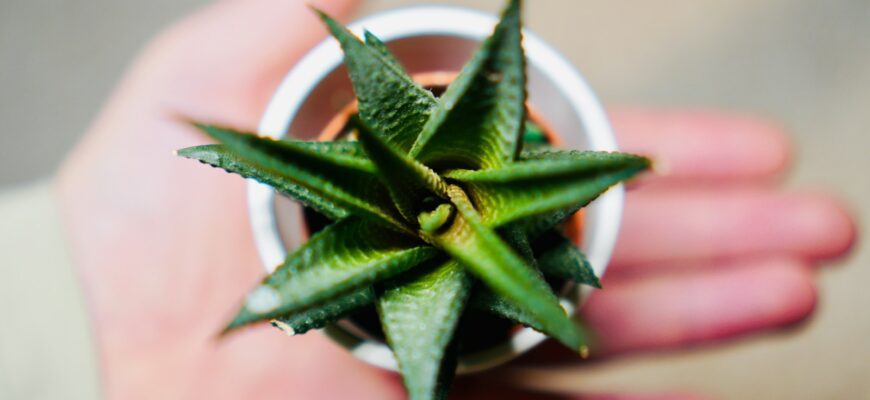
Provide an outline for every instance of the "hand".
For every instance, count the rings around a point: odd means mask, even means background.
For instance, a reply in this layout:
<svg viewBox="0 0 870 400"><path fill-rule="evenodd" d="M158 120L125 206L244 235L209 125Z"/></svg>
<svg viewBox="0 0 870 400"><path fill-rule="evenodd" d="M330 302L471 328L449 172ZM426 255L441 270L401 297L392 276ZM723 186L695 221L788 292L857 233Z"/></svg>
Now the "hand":
<svg viewBox="0 0 870 400"><path fill-rule="evenodd" d="M173 156L172 150L205 142L205 138L176 119L177 115L253 130L273 90L297 59L327 33L300 0L252 0L220 2L170 28L144 49L83 140L62 167L57 182L75 263L87 298L102 363L104 389L108 398L206 398L395 399L404 397L398 376L366 365L318 333L288 339L275 329L260 326L218 341L215 336L245 293L263 276L247 219L243 180ZM651 178L629 196L622 238L604 284L583 309L584 318L601 334L602 342L593 351L595 356L698 343L785 325L804 318L813 309L815 294L810 263L845 252L854 237L851 220L834 201L824 196L777 191L770 179L782 171L788 158L785 138L777 129L752 120L707 113L629 111L612 115L625 150L654 155L667 173ZM504 381L460 379L457 394L491 396ZM350 0L317 4L333 15L348 17L354 5Z"/></svg>

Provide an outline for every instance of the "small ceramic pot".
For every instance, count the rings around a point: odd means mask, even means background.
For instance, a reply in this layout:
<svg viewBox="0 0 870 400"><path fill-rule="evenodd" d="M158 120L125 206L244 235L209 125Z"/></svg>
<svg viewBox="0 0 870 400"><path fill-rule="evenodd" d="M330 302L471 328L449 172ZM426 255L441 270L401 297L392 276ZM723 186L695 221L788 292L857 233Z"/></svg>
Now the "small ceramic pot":
<svg viewBox="0 0 870 400"><path fill-rule="evenodd" d="M383 40L412 75L459 70L484 38L490 34L497 20L494 16L468 9L444 6L419 6L380 13L351 24L349 28L360 37L365 28ZM617 146L602 105L576 69L561 55L535 35L525 30L523 42L527 58L528 102L538 115L560 138L566 148L615 151ZM336 40L328 39L314 48L289 72L270 101L259 125L260 134L272 136L316 139L334 117L355 100L352 87L342 62L342 53ZM252 181L248 188L249 212L257 248L266 270L270 272L283 261L287 253L304 243L307 233L301 207L292 201L276 194L270 187ZM616 241L623 205L624 190L619 186L611 189L585 209L580 245L598 276L602 276ZM541 343L547 337L531 329L524 328L517 331L507 340L475 353L460 355L458 373L478 371L503 363ZM322 331L363 360L379 367L396 370L397 366L389 347L346 319ZM560 294L562 304L572 315L583 297L582 288L572 285Z"/></svg>

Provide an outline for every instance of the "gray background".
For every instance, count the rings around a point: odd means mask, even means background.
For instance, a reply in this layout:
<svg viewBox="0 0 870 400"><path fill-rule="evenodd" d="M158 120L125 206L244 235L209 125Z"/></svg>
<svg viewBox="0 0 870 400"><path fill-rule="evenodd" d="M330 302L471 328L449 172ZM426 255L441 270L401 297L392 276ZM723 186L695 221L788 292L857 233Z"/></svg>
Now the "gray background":
<svg viewBox="0 0 870 400"><path fill-rule="evenodd" d="M828 190L843 196L859 215L861 227L868 225L866 200L870 194L870 43L870 0L725 0L593 1L533 0L526 5L527 25L562 51L578 65L607 103L670 106L692 105L749 111L783 121L797 140L797 165L788 186ZM131 58L160 27L208 2L204 0L90 0L2 0L0 10L0 188L50 174L85 129ZM536 378L536 384L565 389L578 388L588 390L668 388L701 389L725 398L758 399L870 398L870 294L866 239L850 258L820 272L822 297L817 315L808 324L790 332L765 335L696 352L650 355L608 363L599 368ZM362 9L364 14L420 1L372 0ZM501 6L502 0L442 1L495 11Z"/></svg>

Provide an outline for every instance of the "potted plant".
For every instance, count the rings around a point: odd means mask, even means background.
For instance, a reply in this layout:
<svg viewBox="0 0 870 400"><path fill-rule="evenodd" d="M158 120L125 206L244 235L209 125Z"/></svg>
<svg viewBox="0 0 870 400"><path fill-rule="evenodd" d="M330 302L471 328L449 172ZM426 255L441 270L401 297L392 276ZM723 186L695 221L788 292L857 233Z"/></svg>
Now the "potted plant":
<svg viewBox="0 0 870 400"><path fill-rule="evenodd" d="M277 140L206 124L196 125L220 143L181 149L178 154L261 182L307 207L304 212L276 203L273 193L255 185L251 191L252 220L263 260L275 268L246 298L227 330L266 320L291 335L321 328L366 361L401 372L411 399L444 397L454 372L476 370L500 363L540 342L545 334L584 355L589 338L578 322L570 319L578 300L578 284L596 287L616 235L622 193L610 192L609 207L588 210L583 217L583 243L591 262L565 234L565 222L612 186L648 168L647 158L607 151L572 151L553 148L559 141L598 150L615 148L600 106L576 74L546 46L526 35L524 49L519 0L511 1L492 32L452 81L420 86L405 70L455 71L456 51L480 36L455 34L407 24L415 20L406 15L398 21L423 35L413 35L393 25L371 23L373 29L385 27L386 43L368 31L359 38L325 14L320 15L342 47L346 72L328 61L335 44L322 44L293 70L274 98L262 122L261 131L278 136L305 130L310 138L321 136L327 126L341 126L325 141ZM427 22L444 19L481 29L481 15L453 9L425 13ZM416 41L410 48L418 65L403 65L401 47ZM356 103L342 91L342 73L350 76ZM529 118L533 106L543 111ZM434 46L418 46L421 40Z"/></svg>

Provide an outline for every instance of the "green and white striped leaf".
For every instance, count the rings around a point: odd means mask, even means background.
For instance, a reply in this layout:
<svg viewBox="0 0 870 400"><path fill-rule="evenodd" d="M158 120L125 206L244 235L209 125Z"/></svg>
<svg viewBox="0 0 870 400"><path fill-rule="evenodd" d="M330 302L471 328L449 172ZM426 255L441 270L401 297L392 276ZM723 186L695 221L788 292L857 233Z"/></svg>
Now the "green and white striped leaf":
<svg viewBox="0 0 870 400"><path fill-rule="evenodd" d="M335 223L314 235L301 247L289 255L283 264L279 267L248 295L244 305L227 329L233 328L253 322L298 312L324 303L340 296L369 286L374 283L394 276L435 256L440 251L415 239L356 217L352 216Z"/></svg>
<svg viewBox="0 0 870 400"><path fill-rule="evenodd" d="M434 242L475 274L494 292L534 318L542 331L555 338L570 348L578 351L585 343L585 336L581 328L571 320L560 306L557 299L539 273L521 257L491 229L484 224L461 189L455 186L450 186L448 192L454 205L458 211L451 226L432 238Z"/></svg>
<svg viewBox="0 0 870 400"><path fill-rule="evenodd" d="M338 297L322 304L276 317L271 321L272 325L280 329L289 335L303 334L311 329L319 329L336 322L352 312L374 303L375 299L374 291L370 286Z"/></svg>
<svg viewBox="0 0 870 400"><path fill-rule="evenodd" d="M344 52L344 61L349 73L359 105L359 113L363 122L377 133L384 135L386 140L403 151L408 151L426 122L436 102L432 93L416 84L398 65L394 58L383 55L385 47L364 43L345 28L326 14L320 12L321 17L333 35L339 42Z"/></svg>
<svg viewBox="0 0 870 400"><path fill-rule="evenodd" d="M497 169L479 170L454 170L446 172L443 176L460 182L474 202L482 210L484 222L489 226L500 226L525 218L566 210L575 210L589 203L613 185L627 179L648 168L650 162L644 157L621 153L597 152L556 151L552 152L531 153L534 158L510 164Z"/></svg>
<svg viewBox="0 0 870 400"><path fill-rule="evenodd" d="M404 153L370 131L363 123L358 130L359 140L371 161L375 164L382 182L387 188L396 206L405 219L413 224L417 224L417 216L423 209L426 199L437 196L446 199L446 184L439 175L424 165L417 162L409 157Z"/></svg>
<svg viewBox="0 0 870 400"><path fill-rule="evenodd" d="M411 156L434 168L496 168L512 161L519 155L525 115L525 58L521 43L520 10L519 1L511 1L494 31L438 100L438 104L411 150Z"/></svg>
<svg viewBox="0 0 870 400"><path fill-rule="evenodd" d="M427 400L436 398L439 375L443 378L445 373L453 372L440 370L445 357L445 351L452 339L460 316L464 308L470 292L471 282L470 276L458 262L451 260L430 271L414 274L408 277L401 277L390 283L378 299L378 311L389 343L397 359L410 400Z"/></svg>
<svg viewBox="0 0 870 400"><path fill-rule="evenodd" d="M353 154L355 147L351 145L341 145L333 147L322 142L310 142L291 140L283 140L279 141L209 125L197 125L206 133L223 144L232 152L258 166L279 174L286 180L304 188L322 198L356 215L382 223L402 232L413 233L403 222L376 173L376 167L366 158ZM345 152L332 152L332 148L339 148Z"/></svg>

